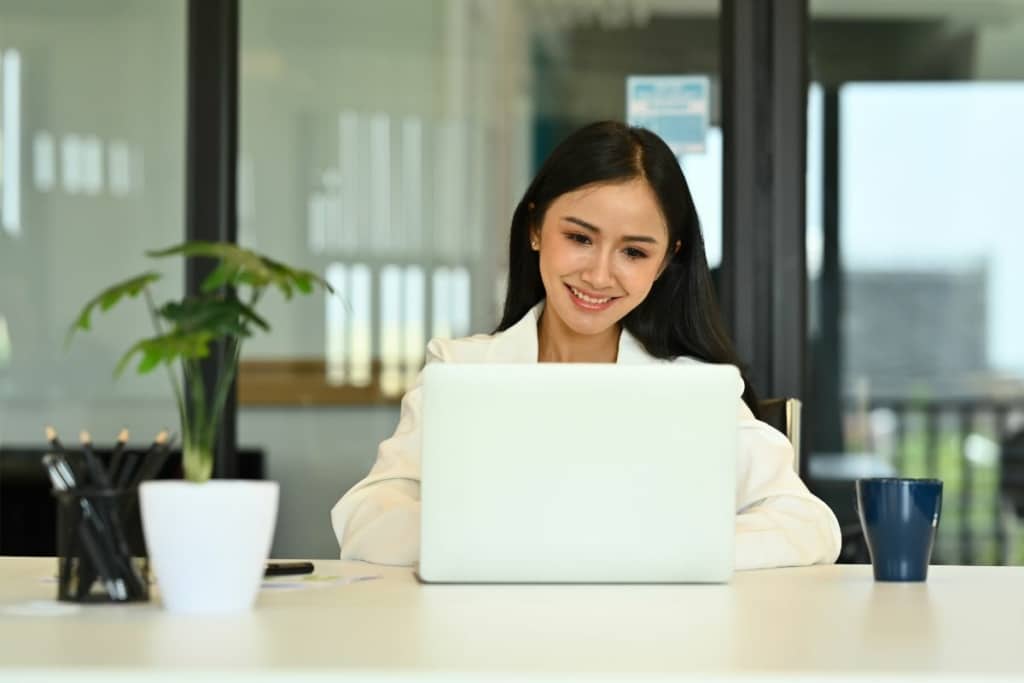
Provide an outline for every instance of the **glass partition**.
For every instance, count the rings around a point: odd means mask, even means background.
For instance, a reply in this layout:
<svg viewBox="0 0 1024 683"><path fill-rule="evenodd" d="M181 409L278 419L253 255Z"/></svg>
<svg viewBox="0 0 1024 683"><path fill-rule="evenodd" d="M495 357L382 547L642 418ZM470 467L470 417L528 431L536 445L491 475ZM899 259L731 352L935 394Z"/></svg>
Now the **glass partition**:
<svg viewBox="0 0 1024 683"><path fill-rule="evenodd" d="M327 557L337 552L327 515L335 500L370 469L379 442L397 426L397 400L419 373L428 339L492 331L503 301L508 228L515 205L543 158L571 130L596 119L626 119L626 79L639 75L692 75L710 78L709 128L703 150L682 157L706 228L712 263L720 261L721 141L717 111L717 11L713 3L604 3L458 0L382 1L246 0L241 4L241 50L239 234L241 243L317 269L337 288L338 296L287 303L266 300L273 333L246 345L240 382L240 441L266 448L271 476L284 484L276 554Z"/></svg>
<svg viewBox="0 0 1024 683"><path fill-rule="evenodd" d="M94 330L65 345L66 332L84 301L121 277L126 278L153 266L142 252L181 241L183 233L185 51L185 2L128 3L117 0L83 0L71 3L6 0L0 3L0 366L0 450L21 446L43 447L43 425L53 423L68 442L76 440L79 429L91 430L97 445L111 445L122 425L132 431L132 443L148 444L160 427L176 425L176 412L165 374L138 377L130 371L116 381L112 373L121 354L151 329L145 306L139 301L94 319ZM184 286L182 265L170 261L158 265L167 277L157 285L157 296L178 294Z"/></svg>
<svg viewBox="0 0 1024 683"><path fill-rule="evenodd" d="M855 511L840 482L860 476L893 474L943 478L946 493L935 558L944 563L1019 563L1024 557L1017 518L1024 505L1021 471L1024 416L1024 323L1017 301L1023 289L1024 227L1016 189L1024 185L1024 137L1019 124L1024 99L1024 8L1012 3L944 3L942 7L897 2L882 13L863 8L839 13L832 3L815 3L811 32L813 76L820 85L810 119L812 170L807 194L819 197L808 218L808 239L817 256L810 260L812 387L807 413L811 453L809 475L823 496L832 496L841 518L855 529Z"/></svg>

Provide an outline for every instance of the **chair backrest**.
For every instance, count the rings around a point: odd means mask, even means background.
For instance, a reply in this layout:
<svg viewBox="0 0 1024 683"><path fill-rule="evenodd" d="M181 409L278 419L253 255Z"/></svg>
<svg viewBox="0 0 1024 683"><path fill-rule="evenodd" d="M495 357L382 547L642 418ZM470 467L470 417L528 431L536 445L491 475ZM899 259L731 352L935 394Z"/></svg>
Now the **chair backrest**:
<svg viewBox="0 0 1024 683"><path fill-rule="evenodd" d="M760 419L784 434L790 441L794 450L794 470L800 475L800 464L801 448L800 439L802 402L798 399L792 398L787 399L781 398L761 400L758 405L761 414Z"/></svg>

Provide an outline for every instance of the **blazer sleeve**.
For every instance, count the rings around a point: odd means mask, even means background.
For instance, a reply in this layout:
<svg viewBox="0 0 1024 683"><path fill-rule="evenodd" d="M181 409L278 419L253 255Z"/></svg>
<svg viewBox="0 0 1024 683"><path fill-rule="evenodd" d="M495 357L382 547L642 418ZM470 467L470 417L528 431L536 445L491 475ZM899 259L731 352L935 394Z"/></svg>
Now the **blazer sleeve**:
<svg viewBox="0 0 1024 683"><path fill-rule="evenodd" d="M420 471L422 374L403 397L398 425L393 435L380 444L376 461L368 475L349 490L331 510L331 523L339 545L341 559L358 560L387 565L412 565L418 562L420 546ZM427 348L427 363L443 360L441 346L433 341Z"/></svg>
<svg viewBox="0 0 1024 683"><path fill-rule="evenodd" d="M768 425L755 419L747 406L741 402L737 467L737 502L735 564L736 570L832 563L837 559L840 550L841 538L838 521L830 508L810 492L793 469L794 454L789 439Z"/></svg>

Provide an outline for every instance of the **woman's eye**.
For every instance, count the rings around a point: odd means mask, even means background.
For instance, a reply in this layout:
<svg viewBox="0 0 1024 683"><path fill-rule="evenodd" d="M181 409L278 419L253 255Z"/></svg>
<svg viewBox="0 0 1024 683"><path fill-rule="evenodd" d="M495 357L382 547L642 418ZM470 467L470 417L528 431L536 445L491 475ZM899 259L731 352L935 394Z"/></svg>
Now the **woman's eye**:
<svg viewBox="0 0 1024 683"><path fill-rule="evenodd" d="M624 250L626 255L629 259L638 259L647 258L647 253L638 249L632 248L628 248Z"/></svg>
<svg viewBox="0 0 1024 683"><path fill-rule="evenodd" d="M567 237L572 241L582 244L588 245L592 242L588 236L578 233L567 233Z"/></svg>

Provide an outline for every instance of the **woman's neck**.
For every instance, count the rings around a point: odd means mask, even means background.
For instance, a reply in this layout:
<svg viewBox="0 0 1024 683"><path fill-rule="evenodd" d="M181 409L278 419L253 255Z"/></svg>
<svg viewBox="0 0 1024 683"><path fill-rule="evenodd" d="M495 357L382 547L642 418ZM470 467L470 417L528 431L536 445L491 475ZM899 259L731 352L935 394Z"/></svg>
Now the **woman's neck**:
<svg viewBox="0 0 1024 683"><path fill-rule="evenodd" d="M621 325L615 325L606 332L596 335L581 335L568 328L556 315L550 314L545 310L541 315L538 325L538 362L615 363L617 359Z"/></svg>

